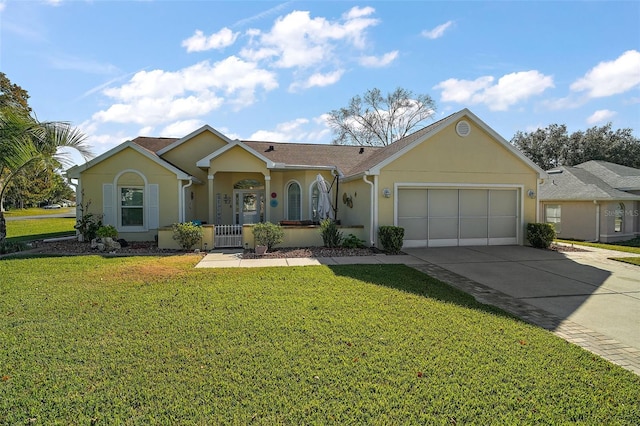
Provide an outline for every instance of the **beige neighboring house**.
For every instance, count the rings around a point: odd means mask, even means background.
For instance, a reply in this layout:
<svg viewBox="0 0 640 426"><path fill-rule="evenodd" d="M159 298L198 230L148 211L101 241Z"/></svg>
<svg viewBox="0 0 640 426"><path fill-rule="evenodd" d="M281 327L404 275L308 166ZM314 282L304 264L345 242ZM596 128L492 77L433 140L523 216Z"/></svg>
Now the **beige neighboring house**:
<svg viewBox="0 0 640 426"><path fill-rule="evenodd" d="M545 173L470 111L465 108L385 147L367 147L232 140L208 125L180 139L139 137L124 143L88 162L68 170L67 177L77 180L78 203L91 201L89 212L103 214L103 223L115 225L121 238L129 240L152 240L167 227L176 222L197 221L217 229L237 229L228 232L243 232L242 244L252 247L254 241L247 236L247 225L264 221L294 225L289 228L310 229L308 223L317 223L319 192L317 176L321 175L328 186L336 217L345 229L374 246L378 245L377 228L382 225L396 225L405 228L405 247L511 244L524 244L526 223L537 221L537 187ZM299 245L312 240L287 235L283 246ZM208 241L208 248L224 245L220 240ZM318 242L319 230L313 227L314 241Z"/></svg>
<svg viewBox="0 0 640 426"><path fill-rule="evenodd" d="M539 193L540 205L540 215L546 223L553 223L560 238L606 242L611 242L627 240L640 236L640 169L628 167L604 161L593 160L571 167L562 166L548 171L548 177L540 187Z"/></svg>

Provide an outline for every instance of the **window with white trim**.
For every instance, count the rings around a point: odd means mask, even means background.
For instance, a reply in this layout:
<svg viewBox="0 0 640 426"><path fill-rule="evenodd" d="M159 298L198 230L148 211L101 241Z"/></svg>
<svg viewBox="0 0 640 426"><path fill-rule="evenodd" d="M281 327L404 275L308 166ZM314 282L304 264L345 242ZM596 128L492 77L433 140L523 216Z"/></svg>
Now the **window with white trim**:
<svg viewBox="0 0 640 426"><path fill-rule="evenodd" d="M286 211L288 220L301 220L301 190L300 186L297 182L293 181L287 185L286 193L287 195L287 207Z"/></svg>
<svg viewBox="0 0 640 426"><path fill-rule="evenodd" d="M140 227L144 226L144 187L120 187L120 225L123 227Z"/></svg>
<svg viewBox="0 0 640 426"><path fill-rule="evenodd" d="M554 205L548 204L550 205L545 205L545 222L553 225L555 230L558 235L561 231L561 205Z"/></svg>

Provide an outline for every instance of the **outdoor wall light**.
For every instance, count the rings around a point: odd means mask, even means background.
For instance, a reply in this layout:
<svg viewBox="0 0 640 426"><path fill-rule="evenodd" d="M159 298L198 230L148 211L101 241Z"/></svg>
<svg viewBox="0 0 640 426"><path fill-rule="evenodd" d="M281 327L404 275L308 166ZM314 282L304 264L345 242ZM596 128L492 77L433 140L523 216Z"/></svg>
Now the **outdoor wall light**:
<svg viewBox="0 0 640 426"><path fill-rule="evenodd" d="M536 194L534 190L533 189L529 189L527 193L528 196L533 199L534 197L535 199Z"/></svg>
<svg viewBox="0 0 640 426"><path fill-rule="evenodd" d="M382 192L384 197L386 198L390 198L391 196L391 190L388 188L384 188Z"/></svg>

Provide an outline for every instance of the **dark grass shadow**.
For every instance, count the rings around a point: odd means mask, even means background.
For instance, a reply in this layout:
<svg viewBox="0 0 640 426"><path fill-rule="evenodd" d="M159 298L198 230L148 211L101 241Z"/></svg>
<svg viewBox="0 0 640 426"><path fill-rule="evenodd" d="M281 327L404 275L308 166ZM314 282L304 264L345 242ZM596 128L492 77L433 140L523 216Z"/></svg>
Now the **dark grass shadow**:
<svg viewBox="0 0 640 426"><path fill-rule="evenodd" d="M446 303L454 304L458 306L481 311L523 322L520 318L506 311L495 306L479 302L471 295L431 276L405 265L389 264L357 264L353 265L330 265L326 266L336 275L346 277L376 285L390 288Z"/></svg>

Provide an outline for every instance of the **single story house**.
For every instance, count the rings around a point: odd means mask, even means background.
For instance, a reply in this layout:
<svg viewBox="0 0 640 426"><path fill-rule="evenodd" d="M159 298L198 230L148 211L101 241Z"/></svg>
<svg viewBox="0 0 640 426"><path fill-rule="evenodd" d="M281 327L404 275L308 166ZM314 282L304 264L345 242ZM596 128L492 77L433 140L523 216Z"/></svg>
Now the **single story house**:
<svg viewBox="0 0 640 426"><path fill-rule="evenodd" d="M559 238L606 242L627 240L640 236L640 169L628 167L604 161L593 160L571 167L563 166L547 171L548 177L540 186L539 192L540 206L540 215L545 222L554 224Z"/></svg>
<svg viewBox="0 0 640 426"><path fill-rule="evenodd" d="M120 237L129 240L152 240L167 227L176 222L199 221L215 228L246 225L264 221L306 225L318 221L319 175L326 181L336 218L346 230L373 246L378 245L377 228L382 225L396 225L405 228L404 247L511 244L524 244L526 223L537 221L537 189L544 172L470 111L465 108L385 147L369 147L233 140L207 125L180 139L141 137L126 142L91 160L68 170L66 175L77 182L78 204L90 202L91 213L103 214L103 223L116 226ZM302 244L300 240L287 234L284 246ZM252 247L254 240L243 234L243 245ZM313 241L322 243L316 227ZM207 240L209 248L220 244Z"/></svg>

